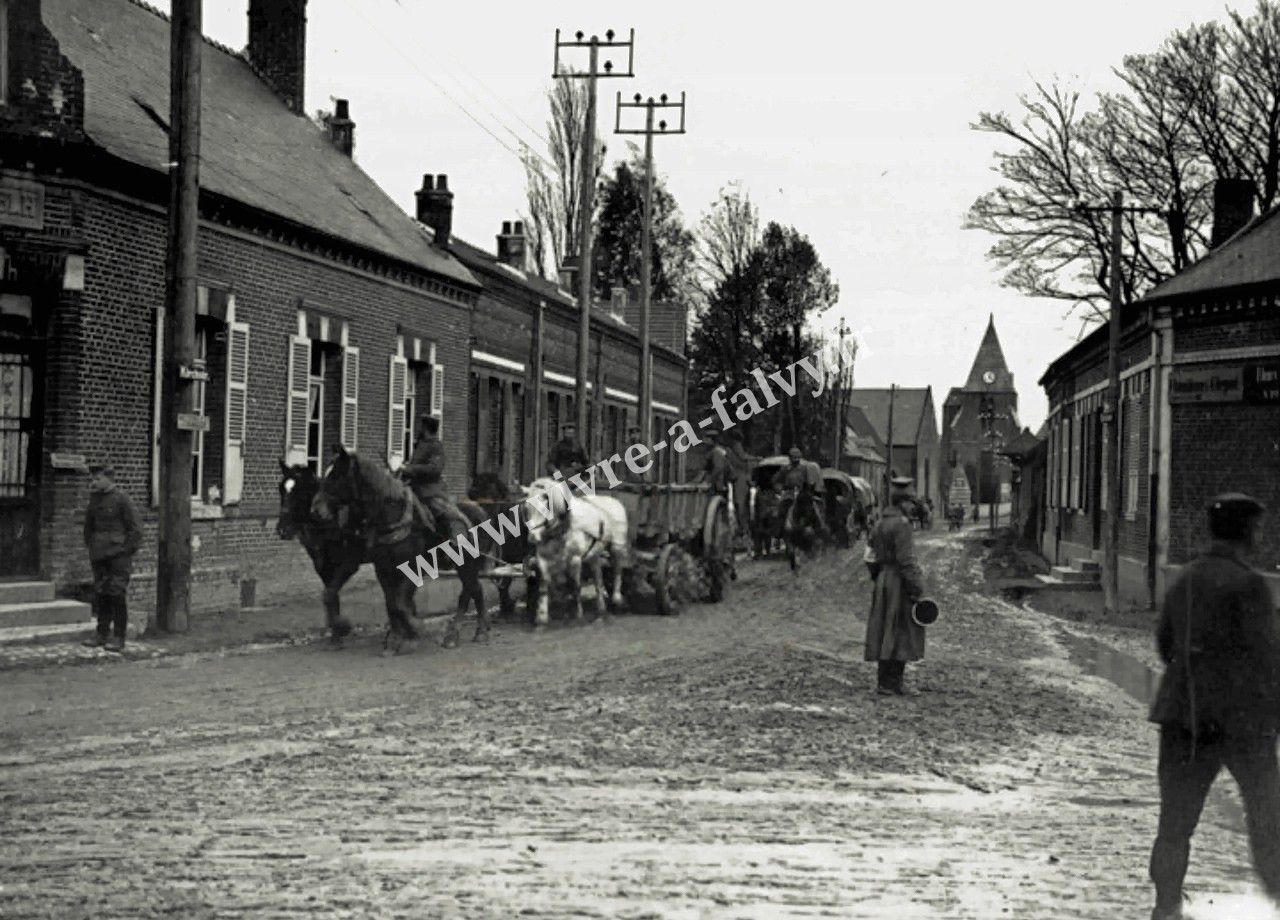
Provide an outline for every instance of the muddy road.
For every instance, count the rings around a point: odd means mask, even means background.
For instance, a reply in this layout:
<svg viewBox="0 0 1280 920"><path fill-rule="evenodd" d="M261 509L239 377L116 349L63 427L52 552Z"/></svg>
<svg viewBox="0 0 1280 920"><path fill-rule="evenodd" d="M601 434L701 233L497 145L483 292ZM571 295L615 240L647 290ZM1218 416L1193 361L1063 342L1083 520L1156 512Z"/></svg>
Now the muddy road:
<svg viewBox="0 0 1280 920"><path fill-rule="evenodd" d="M724 604L689 607L682 617L623 616L592 626L555 626L540 635L506 625L491 644L446 651L427 642L413 655L383 659L372 636L334 653L322 645L0 673L0 916L58 918L392 917L499 918L518 916L628 918L955 917L1086 918L1143 916L1151 902L1145 864L1155 824L1154 732L1140 703L1073 664L1056 622L983 594L976 545L936 530L922 539L921 557L944 618L929 630L926 662L908 667L908 697L874 696L874 666L860 660L868 588L858 551L831 553L794 581L781 562L748 563ZM1196 840L1189 891L1232 894L1252 890L1238 814L1221 783Z"/></svg>

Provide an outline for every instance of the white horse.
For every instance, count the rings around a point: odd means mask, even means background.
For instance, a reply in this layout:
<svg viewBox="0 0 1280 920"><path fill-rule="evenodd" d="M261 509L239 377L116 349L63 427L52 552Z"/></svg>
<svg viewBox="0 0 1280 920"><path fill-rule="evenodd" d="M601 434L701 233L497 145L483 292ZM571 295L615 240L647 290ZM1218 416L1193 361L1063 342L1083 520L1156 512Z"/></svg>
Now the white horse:
<svg viewBox="0 0 1280 920"><path fill-rule="evenodd" d="M624 604L621 588L623 573L628 561L628 527L625 507L615 498L599 495L581 496L571 495L566 482L542 477L526 487L522 518L543 589L539 593L535 624L545 626L549 619L549 595L553 585L566 580L574 599L576 620L583 617L581 594L583 566L590 566L596 590L597 617L603 616L607 611L603 581L603 566L608 561L614 570L610 601L616 609Z"/></svg>

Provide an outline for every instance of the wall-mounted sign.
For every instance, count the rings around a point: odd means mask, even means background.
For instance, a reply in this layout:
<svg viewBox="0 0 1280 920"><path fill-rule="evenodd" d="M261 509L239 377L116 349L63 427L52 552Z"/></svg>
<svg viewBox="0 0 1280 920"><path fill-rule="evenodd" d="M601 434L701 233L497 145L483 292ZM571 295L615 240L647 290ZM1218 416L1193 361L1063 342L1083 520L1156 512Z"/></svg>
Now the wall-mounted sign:
<svg viewBox="0 0 1280 920"><path fill-rule="evenodd" d="M51 466L55 469L63 469L82 470L87 467L87 459L85 455L81 454L51 452L50 457Z"/></svg>
<svg viewBox="0 0 1280 920"><path fill-rule="evenodd" d="M177 417L177 429L182 431L205 432L209 431L209 421L208 417L200 414L190 413L179 413Z"/></svg>
<svg viewBox="0 0 1280 920"><path fill-rule="evenodd" d="M179 375L181 379L204 382L209 381L209 374L206 370L188 367L184 365L179 367Z"/></svg>
<svg viewBox="0 0 1280 920"><path fill-rule="evenodd" d="M1174 404L1213 403L1280 404L1280 362L1263 364L1253 364L1231 367L1179 367L1174 369L1170 381L1170 402Z"/></svg>
<svg viewBox="0 0 1280 920"><path fill-rule="evenodd" d="M0 176L0 225L4 225L31 229L43 229L44 186L39 183L7 176Z"/></svg>

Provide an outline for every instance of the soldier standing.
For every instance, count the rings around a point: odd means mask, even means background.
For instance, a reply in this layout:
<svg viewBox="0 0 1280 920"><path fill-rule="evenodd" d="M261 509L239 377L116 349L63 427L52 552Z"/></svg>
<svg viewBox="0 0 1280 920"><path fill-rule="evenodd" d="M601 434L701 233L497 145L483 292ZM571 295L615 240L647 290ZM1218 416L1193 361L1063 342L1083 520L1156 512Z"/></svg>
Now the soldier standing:
<svg viewBox="0 0 1280 920"><path fill-rule="evenodd" d="M922 573L914 558L912 529L903 511L903 505L913 500L909 488L914 480L906 477L894 477L891 481L890 503L867 540L866 563L874 581L871 609L867 621L864 660L878 662L877 689L878 694L905 695L904 680L906 663L924 658L924 628L915 622L911 615L913 603L923 596Z"/></svg>
<svg viewBox="0 0 1280 920"><path fill-rule="evenodd" d="M127 625L127 591L131 576L132 560L141 543L141 534L133 504L127 495L115 485L113 467L103 464L90 465L90 495L84 522L84 540L88 550L94 578L94 610L97 621L96 634L85 641L83 645L119 652L124 650Z"/></svg>
<svg viewBox="0 0 1280 920"><path fill-rule="evenodd" d="M1212 783L1224 765L1239 785L1246 815L1254 867L1268 896L1280 904L1280 772L1277 767L1276 743L1280 724L1280 624L1266 580L1246 563L1245 556L1253 548L1257 524L1266 509L1259 501L1241 493L1227 493L1210 500L1207 511L1211 545L1183 571L1166 593L1156 636L1159 651L1167 667L1148 718L1160 726L1158 773L1161 801L1158 830L1150 861L1150 875L1157 892L1153 920L1182 918L1182 888L1188 864L1190 841Z"/></svg>

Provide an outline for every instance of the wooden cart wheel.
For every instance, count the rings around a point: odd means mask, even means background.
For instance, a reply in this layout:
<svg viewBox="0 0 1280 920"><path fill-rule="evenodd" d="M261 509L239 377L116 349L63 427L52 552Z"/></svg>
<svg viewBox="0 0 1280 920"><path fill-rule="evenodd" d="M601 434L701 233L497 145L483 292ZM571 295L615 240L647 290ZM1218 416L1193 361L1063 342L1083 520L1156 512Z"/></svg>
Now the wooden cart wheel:
<svg viewBox="0 0 1280 920"><path fill-rule="evenodd" d="M678 544L668 542L659 553L653 575L656 600L658 611L664 615L677 615L681 613L684 605L685 554Z"/></svg>
<svg viewBox="0 0 1280 920"><path fill-rule="evenodd" d="M704 521L702 540L703 550L703 565L708 577L709 587L709 600L714 603L723 600L732 564L733 542L734 536L727 502L720 496L714 496L708 505Z"/></svg>

